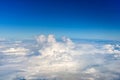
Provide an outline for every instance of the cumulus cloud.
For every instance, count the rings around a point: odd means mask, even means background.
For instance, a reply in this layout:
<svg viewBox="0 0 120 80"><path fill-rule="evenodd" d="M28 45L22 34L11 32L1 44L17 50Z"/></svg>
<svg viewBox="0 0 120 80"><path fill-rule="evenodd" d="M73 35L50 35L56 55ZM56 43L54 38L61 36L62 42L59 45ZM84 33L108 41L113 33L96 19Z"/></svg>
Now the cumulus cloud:
<svg viewBox="0 0 120 80"><path fill-rule="evenodd" d="M16 80L27 79L31 79L38 80L36 79L53 80L105 80L116 80L120 79L119 75L120 73L119 69L120 59L119 61L120 55L120 44L116 43L112 44L107 43L103 44L99 43L92 43L86 42L88 43L75 42L70 39L66 37L63 37L61 41L57 41L53 35L44 36L46 35L41 35L35 38L37 43L33 43L35 42L29 44L25 42L17 42L18 45L14 45L12 44L16 44L16 40L14 43L10 43L10 47L5 44L4 46L5 47L0 49L0 52L4 54L1 55L0 53L0 57L2 56L2 58L0 58L0 69L2 72L0 72L0 76L3 75L0 79L4 79L8 78L11 80L15 79ZM8 70L8 68L11 68L11 70ZM35 55L37 53L40 55ZM8 55L3 55L5 54L10 54ZM28 55L31 54L32 52L32 55ZM4 73L3 71L1 70L4 70Z"/></svg>
<svg viewBox="0 0 120 80"><path fill-rule="evenodd" d="M44 44L46 41L47 40L45 35L41 35L37 37L36 38L37 42L41 44Z"/></svg>

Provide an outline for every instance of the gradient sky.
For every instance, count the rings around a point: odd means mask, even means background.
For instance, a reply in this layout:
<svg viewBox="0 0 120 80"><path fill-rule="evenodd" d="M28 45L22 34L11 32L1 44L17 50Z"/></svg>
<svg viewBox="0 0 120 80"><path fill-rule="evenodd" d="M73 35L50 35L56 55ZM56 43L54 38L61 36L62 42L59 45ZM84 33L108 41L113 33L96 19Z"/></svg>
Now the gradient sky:
<svg viewBox="0 0 120 80"><path fill-rule="evenodd" d="M5 38L27 38L32 37L39 34L46 34L44 35L50 34L54 34L58 37L63 36L67 36L73 38L78 38L97 39L111 39L120 40L120 1L118 0L0 0L0 37Z"/></svg>

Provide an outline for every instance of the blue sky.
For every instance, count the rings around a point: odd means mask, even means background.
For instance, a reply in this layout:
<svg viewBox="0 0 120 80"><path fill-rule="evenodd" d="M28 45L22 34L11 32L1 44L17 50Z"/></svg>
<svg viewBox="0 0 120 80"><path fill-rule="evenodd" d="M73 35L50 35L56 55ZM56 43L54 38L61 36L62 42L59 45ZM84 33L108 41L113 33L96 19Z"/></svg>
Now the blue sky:
<svg viewBox="0 0 120 80"><path fill-rule="evenodd" d="M97 39L111 39L120 40L120 1L118 0L0 0L0 37L11 38L29 38L39 34L46 34L44 35L50 34L54 34L58 37L63 36L67 36L73 38L78 38Z"/></svg>

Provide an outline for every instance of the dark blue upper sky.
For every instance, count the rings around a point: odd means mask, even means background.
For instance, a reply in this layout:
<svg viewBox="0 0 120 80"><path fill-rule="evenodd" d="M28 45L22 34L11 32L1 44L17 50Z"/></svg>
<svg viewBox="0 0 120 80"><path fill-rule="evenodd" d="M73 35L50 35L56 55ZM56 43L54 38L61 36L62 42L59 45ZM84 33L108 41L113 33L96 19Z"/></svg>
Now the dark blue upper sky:
<svg viewBox="0 0 120 80"><path fill-rule="evenodd" d="M31 37L35 35L42 34L55 34L57 37L64 36L62 35L67 36L73 38L81 38L100 39L113 39L120 40L120 1L118 0L0 0L0 37L11 38L27 38Z"/></svg>

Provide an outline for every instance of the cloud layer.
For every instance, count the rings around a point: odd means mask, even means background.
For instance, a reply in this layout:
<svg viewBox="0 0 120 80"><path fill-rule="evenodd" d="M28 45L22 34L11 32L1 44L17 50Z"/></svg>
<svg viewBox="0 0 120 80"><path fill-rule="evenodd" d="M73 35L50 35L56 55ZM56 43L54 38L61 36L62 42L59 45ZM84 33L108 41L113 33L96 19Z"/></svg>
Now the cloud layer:
<svg viewBox="0 0 120 80"><path fill-rule="evenodd" d="M119 67L120 61L120 44L118 43L112 42L112 44L108 42L103 44L98 42L92 43L89 41L86 43L79 42L75 42L68 38L64 37L60 40L57 41L53 35L44 36L46 35L41 35L37 37L36 36L36 41L10 41L0 42L0 79L3 80L7 79L11 80L15 80L28 79L26 80L32 79L36 80L40 79L49 80L118 80L120 79L119 74L120 76L120 65Z"/></svg>

